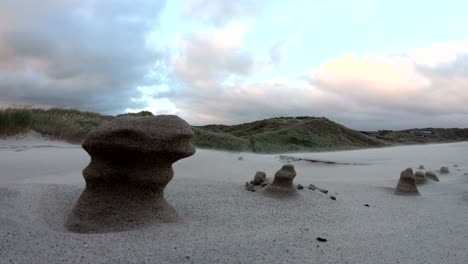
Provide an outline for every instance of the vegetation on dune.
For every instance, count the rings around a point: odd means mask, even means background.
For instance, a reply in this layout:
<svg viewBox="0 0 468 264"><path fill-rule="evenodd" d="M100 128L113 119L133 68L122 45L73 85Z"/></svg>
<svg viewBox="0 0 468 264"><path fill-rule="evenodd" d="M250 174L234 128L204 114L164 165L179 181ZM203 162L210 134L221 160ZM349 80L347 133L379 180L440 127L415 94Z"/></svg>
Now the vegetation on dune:
<svg viewBox="0 0 468 264"><path fill-rule="evenodd" d="M418 130L431 131L429 136L418 136L411 132L415 130L392 131L386 130L377 131L370 136L343 126L325 118L301 116L299 117L279 117L231 126L219 125L193 126L193 130L195 134L194 143L196 147L233 151L247 151L263 153L268 153L335 150L376 147L388 145L462 141L468 139L468 129L449 129L427 128ZM114 118L113 116L107 116L91 112L84 112L72 109L51 108L47 110L28 107L8 107L0 110L0 136L8 136L33 130L54 139L60 139L75 143L81 142L92 129ZM151 112L143 111L139 113L129 113L117 116L150 116Z"/></svg>
<svg viewBox="0 0 468 264"><path fill-rule="evenodd" d="M235 151L249 151L249 141L232 135L220 132L206 130L206 129L198 127L192 127L195 134L193 142L195 146L202 148L218 149L222 150Z"/></svg>
<svg viewBox="0 0 468 264"><path fill-rule="evenodd" d="M72 109L51 108L46 110L42 109L24 108L10 108L0 109L0 136L7 136L29 131L33 130L54 139L60 139L75 143L79 143L84 139L91 129L99 126L104 122L113 118L113 117L90 112L83 112Z"/></svg>
<svg viewBox="0 0 468 264"><path fill-rule="evenodd" d="M359 132L347 128L325 118L307 117L301 117L297 118L289 117L281 117L252 122L233 126L213 125L204 126L197 128L227 136L231 136L248 143L247 150L255 152L267 153L301 151L320 151L325 150L348 149L363 147L373 147L385 145L380 140L371 138ZM218 145L215 141L210 147L215 149ZM244 144L241 148L246 148ZM208 141L208 144L212 143Z"/></svg>

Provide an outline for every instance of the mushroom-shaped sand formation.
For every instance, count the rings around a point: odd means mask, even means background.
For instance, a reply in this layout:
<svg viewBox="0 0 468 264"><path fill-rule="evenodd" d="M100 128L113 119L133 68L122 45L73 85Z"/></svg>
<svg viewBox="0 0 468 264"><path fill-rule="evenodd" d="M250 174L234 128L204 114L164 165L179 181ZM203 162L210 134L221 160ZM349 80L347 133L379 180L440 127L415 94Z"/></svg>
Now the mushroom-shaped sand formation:
<svg viewBox="0 0 468 264"><path fill-rule="evenodd" d="M183 120L176 116L167 115L141 117L119 117L108 122L90 133L82 145L91 157L91 162L82 172L87 185L65 223L68 230L83 233L120 231L160 222L173 222L178 220L177 212L165 201L163 194L164 189L173 176L172 164L178 160L193 155L195 150L191 142L193 132L190 126Z"/></svg>

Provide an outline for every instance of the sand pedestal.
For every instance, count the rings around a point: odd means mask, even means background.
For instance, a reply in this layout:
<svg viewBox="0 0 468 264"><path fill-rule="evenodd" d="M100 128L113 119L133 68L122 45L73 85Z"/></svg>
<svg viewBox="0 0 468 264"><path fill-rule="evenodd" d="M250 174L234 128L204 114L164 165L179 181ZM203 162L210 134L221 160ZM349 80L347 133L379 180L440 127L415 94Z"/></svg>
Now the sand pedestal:
<svg viewBox="0 0 468 264"><path fill-rule="evenodd" d="M166 201L162 192L173 176L172 164L178 160L195 154L195 150L191 142L193 132L188 124L177 116L163 115L144 117L122 117L116 118L91 132L82 145L91 157L91 163L82 171L87 185L65 223L68 230L83 233L121 231L160 222L173 222L178 220L177 212Z"/></svg>

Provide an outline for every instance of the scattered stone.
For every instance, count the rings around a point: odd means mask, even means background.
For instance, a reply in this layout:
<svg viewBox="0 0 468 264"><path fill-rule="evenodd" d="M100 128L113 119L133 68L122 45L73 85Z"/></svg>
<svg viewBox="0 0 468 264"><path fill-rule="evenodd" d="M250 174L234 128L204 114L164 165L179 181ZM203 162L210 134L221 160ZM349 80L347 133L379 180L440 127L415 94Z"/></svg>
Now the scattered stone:
<svg viewBox="0 0 468 264"><path fill-rule="evenodd" d="M426 182L427 180L425 176L425 173L422 171L416 171L414 175L415 177L416 184L422 184Z"/></svg>
<svg viewBox="0 0 468 264"><path fill-rule="evenodd" d="M364 204L364 206L369 207L371 206L368 204Z"/></svg>
<svg viewBox="0 0 468 264"><path fill-rule="evenodd" d="M317 241L322 242L327 242L327 239L321 237L317 237Z"/></svg>
<svg viewBox="0 0 468 264"><path fill-rule="evenodd" d="M68 230L81 233L93 233L122 231L161 222L177 222L179 218L174 208L165 199L162 192L173 176L172 164L178 160L191 156L195 153L195 149L191 142L194 134L189 124L177 116L171 115L160 115L158 116L144 116L136 117L126 116L118 117L108 122L89 133L82 145L91 157L90 163L83 171L86 186L67 219L66 226Z"/></svg>
<svg viewBox="0 0 468 264"><path fill-rule="evenodd" d="M293 165L291 164L285 164L287 165L283 165L281 169L276 172L274 176L273 182L267 185L264 189L265 192L270 193L271 193L293 194L297 193L296 187L293 185L293 181L296 175L296 172Z"/></svg>
<svg viewBox="0 0 468 264"><path fill-rule="evenodd" d="M458 167L458 165L456 164L454 165L452 166L454 167Z"/></svg>
<svg viewBox="0 0 468 264"><path fill-rule="evenodd" d="M441 175L442 174L446 174L450 173L450 172L448 167L441 167L440 170Z"/></svg>
<svg viewBox="0 0 468 264"><path fill-rule="evenodd" d="M243 157L238 157L237 161L238 160L244 160Z"/></svg>
<svg viewBox="0 0 468 264"><path fill-rule="evenodd" d="M404 195L419 195L419 192L416 186L415 175L414 177L413 171L411 168L407 168L407 169L401 172L399 181L396 187L394 192L395 194Z"/></svg>
<svg viewBox="0 0 468 264"><path fill-rule="evenodd" d="M468 174L468 173L464 173L464 176L467 176Z"/></svg>
<svg viewBox="0 0 468 264"><path fill-rule="evenodd" d="M422 170L426 168L422 165L419 165L418 169Z"/></svg>
<svg viewBox="0 0 468 264"><path fill-rule="evenodd" d="M326 194L328 193L328 190L321 188L318 187L313 184L310 184L308 187L309 189L314 190L318 190L323 193Z"/></svg>
<svg viewBox="0 0 468 264"><path fill-rule="evenodd" d="M336 197L335 196L331 196L330 199L335 200L336 200Z"/></svg>
<svg viewBox="0 0 468 264"><path fill-rule="evenodd" d="M254 178L250 183L254 185L261 185L266 183L267 185L268 183L268 179L267 181L266 173L262 171L257 171L254 177Z"/></svg>
<svg viewBox="0 0 468 264"><path fill-rule="evenodd" d="M437 176L434 172L430 171L429 171L425 173L425 177L428 179L435 181L437 181L438 183L439 180Z"/></svg>
<svg viewBox="0 0 468 264"><path fill-rule="evenodd" d="M298 184L297 187L298 190L300 190L304 189L304 186L300 184Z"/></svg>
<svg viewBox="0 0 468 264"><path fill-rule="evenodd" d="M328 190L324 189L319 189L319 191L325 194L329 193L328 192Z"/></svg>

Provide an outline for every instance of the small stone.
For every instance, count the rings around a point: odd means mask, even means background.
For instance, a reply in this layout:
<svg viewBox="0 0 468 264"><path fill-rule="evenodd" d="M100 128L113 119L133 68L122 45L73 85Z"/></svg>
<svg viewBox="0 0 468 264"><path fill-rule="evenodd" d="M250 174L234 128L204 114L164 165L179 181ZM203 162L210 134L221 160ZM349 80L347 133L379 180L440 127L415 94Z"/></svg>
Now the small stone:
<svg viewBox="0 0 468 264"><path fill-rule="evenodd" d="M319 191L325 194L329 193L328 192L328 190L324 189L319 189Z"/></svg>
<svg viewBox="0 0 468 264"><path fill-rule="evenodd" d="M364 206L369 207L371 206L368 204L364 204Z"/></svg>
<svg viewBox="0 0 468 264"><path fill-rule="evenodd" d="M243 157L238 157L237 161L238 160L244 160Z"/></svg>
<svg viewBox="0 0 468 264"><path fill-rule="evenodd" d="M298 184L297 187L298 191L299 190L305 189L303 188L305 187L300 184Z"/></svg>
<svg viewBox="0 0 468 264"><path fill-rule="evenodd" d="M335 196L331 196L330 199L335 200L336 200L336 197Z"/></svg>
<svg viewBox="0 0 468 264"><path fill-rule="evenodd" d="M437 176L434 172L430 171L429 171L425 173L425 177L428 179L435 181L437 181L438 183L439 180Z"/></svg>
<svg viewBox="0 0 468 264"><path fill-rule="evenodd" d="M317 237L317 241L322 242L327 242L327 239L321 237Z"/></svg>
<svg viewBox="0 0 468 264"><path fill-rule="evenodd" d="M441 167L440 169L440 173L445 174L451 173L450 172L448 167Z"/></svg>
<svg viewBox="0 0 468 264"><path fill-rule="evenodd" d="M418 169L422 170L426 168L422 165L419 165Z"/></svg>
<svg viewBox="0 0 468 264"><path fill-rule="evenodd" d="M307 187L312 190L316 190L316 189L325 194L329 193L328 192L328 190L324 189L318 187L313 184L311 184Z"/></svg>
<svg viewBox="0 0 468 264"><path fill-rule="evenodd" d="M468 174L468 173L464 173L464 176L467 176Z"/></svg>
<svg viewBox="0 0 468 264"><path fill-rule="evenodd" d="M456 164L454 165L452 166L454 167L458 167L458 165Z"/></svg>

